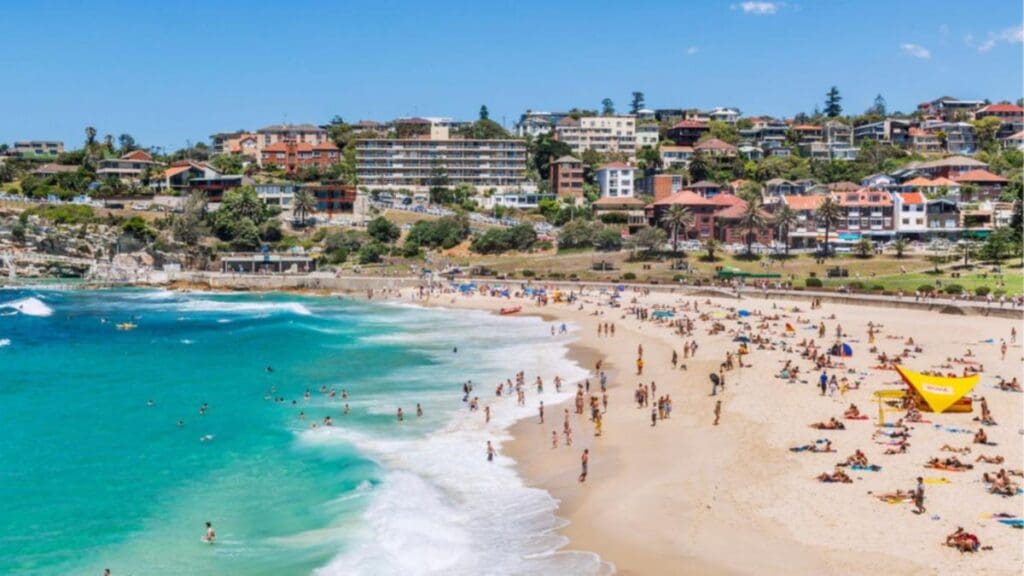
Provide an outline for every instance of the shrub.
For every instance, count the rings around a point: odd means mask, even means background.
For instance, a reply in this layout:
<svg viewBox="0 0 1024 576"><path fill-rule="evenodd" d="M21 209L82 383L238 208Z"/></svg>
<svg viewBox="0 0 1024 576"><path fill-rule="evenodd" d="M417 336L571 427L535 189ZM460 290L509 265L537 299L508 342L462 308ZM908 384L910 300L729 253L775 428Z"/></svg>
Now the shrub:
<svg viewBox="0 0 1024 576"><path fill-rule="evenodd" d="M475 237L471 245L473 251L484 254L500 253L512 250L526 251L534 246L537 240L537 233L530 224L520 224L509 228L493 228L488 230L483 234Z"/></svg>
<svg viewBox="0 0 1024 576"><path fill-rule="evenodd" d="M372 238L382 243L387 243L396 240L400 237L401 232L398 226L382 216L378 217L370 221L367 226L367 231Z"/></svg>
<svg viewBox="0 0 1024 576"><path fill-rule="evenodd" d="M805 286L809 288L819 288L823 286L823 283L821 279L814 277L810 277L805 280Z"/></svg>
<svg viewBox="0 0 1024 576"><path fill-rule="evenodd" d="M996 297L1000 297L1005 295L1006 291L1002 289L997 289L991 294Z"/></svg>
<svg viewBox="0 0 1024 576"><path fill-rule="evenodd" d="M84 205L44 205L31 208L22 213L26 215L36 215L43 219L49 220L57 224L87 224L96 221L96 217L95 213L91 207Z"/></svg>
<svg viewBox="0 0 1024 576"><path fill-rule="evenodd" d="M943 290L948 294L961 294L964 290L963 286L956 284L948 284Z"/></svg>
<svg viewBox="0 0 1024 576"><path fill-rule="evenodd" d="M331 251L326 252L327 261L331 264L342 264L348 259L349 253L346 249L342 248L338 248Z"/></svg>
<svg viewBox="0 0 1024 576"><path fill-rule="evenodd" d="M876 285L871 286L871 290L874 291L884 291L885 287L884 286L879 284L874 284Z"/></svg>
<svg viewBox="0 0 1024 576"><path fill-rule="evenodd" d="M635 273L631 272L627 272L622 275L622 279L625 280L634 280L637 278L636 277Z"/></svg>
<svg viewBox="0 0 1024 576"><path fill-rule="evenodd" d="M992 290L987 286L980 286L975 289L975 294L982 297L987 296Z"/></svg>
<svg viewBox="0 0 1024 576"><path fill-rule="evenodd" d="M421 254L421 250L419 245L413 242L406 241L403 245L401 249L401 255L406 258L418 258Z"/></svg>
<svg viewBox="0 0 1024 576"><path fill-rule="evenodd" d="M411 241L422 247L451 249L461 242L469 235L469 226L468 219L463 216L446 216L434 221L423 220L414 224L407 237L407 241Z"/></svg>
<svg viewBox="0 0 1024 576"><path fill-rule="evenodd" d="M685 275L681 274L674 274L672 278L673 282L680 282L684 280L685 279Z"/></svg>
<svg viewBox="0 0 1024 576"><path fill-rule="evenodd" d="M561 272L551 272L547 275L552 279L563 279L565 276L565 274Z"/></svg>
<svg viewBox="0 0 1024 576"><path fill-rule="evenodd" d="M613 230L605 229L597 233L596 237L594 240L594 246L600 251L620 251L623 245L621 234Z"/></svg>
<svg viewBox="0 0 1024 576"><path fill-rule="evenodd" d="M852 281L847 284L847 288L855 290L862 290L865 288L865 284L860 281Z"/></svg>
<svg viewBox="0 0 1024 576"><path fill-rule="evenodd" d="M611 212L600 215L600 219L602 223L609 224L626 224L628 221L628 215L623 212Z"/></svg>
<svg viewBox="0 0 1024 576"><path fill-rule="evenodd" d="M527 269L528 270L522 270L521 272L522 276L527 278L531 278L535 276L535 272L531 270Z"/></svg>
<svg viewBox="0 0 1024 576"><path fill-rule="evenodd" d="M933 285L922 285L917 288L917 292L918 291L922 293L931 293L935 291L935 286Z"/></svg>
<svg viewBox="0 0 1024 576"><path fill-rule="evenodd" d="M384 253L386 252L386 248L378 242L370 242L360 248L358 254L360 264L367 264L380 262Z"/></svg>

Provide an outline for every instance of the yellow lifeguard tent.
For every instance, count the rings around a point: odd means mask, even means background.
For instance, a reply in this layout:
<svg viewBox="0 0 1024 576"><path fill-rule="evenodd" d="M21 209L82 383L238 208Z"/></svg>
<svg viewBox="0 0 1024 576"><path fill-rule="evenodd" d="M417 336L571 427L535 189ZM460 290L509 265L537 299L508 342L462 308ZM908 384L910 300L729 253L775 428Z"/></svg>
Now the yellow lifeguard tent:
<svg viewBox="0 0 1024 576"><path fill-rule="evenodd" d="M925 401L933 413L942 413L956 404L975 387L981 376L977 374L966 377L947 377L922 374L897 365L896 369L906 383L910 385Z"/></svg>
<svg viewBox="0 0 1024 576"><path fill-rule="evenodd" d="M904 411L899 407L888 407L889 401L903 399L906 394L906 390L879 390L872 393L878 402L878 407L879 413L877 426L886 426L885 415L887 411L891 412L896 411Z"/></svg>

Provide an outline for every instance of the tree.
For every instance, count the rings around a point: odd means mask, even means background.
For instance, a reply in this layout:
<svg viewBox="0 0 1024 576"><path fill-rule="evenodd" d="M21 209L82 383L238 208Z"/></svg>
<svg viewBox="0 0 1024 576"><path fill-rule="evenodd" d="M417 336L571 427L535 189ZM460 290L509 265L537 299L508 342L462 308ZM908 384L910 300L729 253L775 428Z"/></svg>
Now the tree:
<svg viewBox="0 0 1024 576"><path fill-rule="evenodd" d="M639 91L632 92L631 109L631 113L636 116L642 108L643 109L645 105L645 100L644 93Z"/></svg>
<svg viewBox="0 0 1024 576"><path fill-rule="evenodd" d="M599 231L593 243L596 249L600 251L616 251L621 250L623 243L622 238L620 233L612 229L604 228Z"/></svg>
<svg viewBox="0 0 1024 576"><path fill-rule="evenodd" d="M317 208L317 201L314 195L309 191L305 189L300 189L295 193L293 201L293 214L297 223L305 224L310 213L314 212Z"/></svg>
<svg viewBox="0 0 1024 576"><path fill-rule="evenodd" d="M862 237L855 245L854 248L858 257L863 258L869 258L872 254L874 247L870 239L866 237Z"/></svg>
<svg viewBox="0 0 1024 576"><path fill-rule="evenodd" d="M761 201L759 197L748 200L740 217L740 223L745 231L746 248L747 256L752 256L752 247L753 241L756 236L755 232L765 229L766 223L766 219L761 209Z"/></svg>
<svg viewBox="0 0 1024 576"><path fill-rule="evenodd" d="M587 247L593 245L596 239L597 228L588 221L580 219L576 219L568 223L561 228L558 235L558 247L561 249L573 249Z"/></svg>
<svg viewBox="0 0 1024 576"><path fill-rule="evenodd" d="M198 246L199 242L206 233L204 222L206 215L207 205L205 193L198 191L193 193L183 202L182 212L174 217L171 228L172 235L174 239L185 244L189 251Z"/></svg>
<svg viewBox="0 0 1024 576"><path fill-rule="evenodd" d="M132 237L142 242L149 242L156 236L155 232L151 229L143 218L139 216L131 216L122 226L122 232L127 235Z"/></svg>
<svg viewBox="0 0 1024 576"><path fill-rule="evenodd" d="M550 132L538 136L528 147L528 151L538 175L540 179L546 179L549 174L550 161L572 154L572 147L562 141L555 140Z"/></svg>
<svg viewBox="0 0 1024 576"><path fill-rule="evenodd" d="M698 152L693 155L688 168L691 180L692 183L707 179L710 172L710 168L708 160L702 152Z"/></svg>
<svg viewBox="0 0 1024 576"><path fill-rule="evenodd" d="M479 120L489 120L489 113L487 105L481 105L479 112Z"/></svg>
<svg viewBox="0 0 1024 576"><path fill-rule="evenodd" d="M654 251L664 245L667 239L667 235L663 229L655 227L647 227L642 229L630 237L630 244L635 249L641 249L649 253Z"/></svg>
<svg viewBox="0 0 1024 576"><path fill-rule="evenodd" d="M830 231L839 223L843 213L843 210L831 195L825 197L821 204L816 211L817 220L824 225L825 229L824 244L824 255L827 257L830 253L829 240Z"/></svg>
<svg viewBox="0 0 1024 576"><path fill-rule="evenodd" d="M720 250L720 243L712 236L708 236L703 243L702 247L706 254L705 260L713 263L716 259L715 253Z"/></svg>
<svg viewBox="0 0 1024 576"><path fill-rule="evenodd" d="M367 226L367 231L370 236L377 241L386 244L398 239L401 234L400 228L395 224L382 216L378 217L370 221Z"/></svg>
<svg viewBox="0 0 1024 576"><path fill-rule="evenodd" d="M775 223L779 231L779 237L783 239L785 250L785 254L788 258L790 245L789 238L790 229L798 220L798 216L796 212L790 208L788 204L782 203L781 207L775 215Z"/></svg>
<svg viewBox="0 0 1024 576"><path fill-rule="evenodd" d="M906 238L900 238L896 239L893 244L893 248L895 252L898 259L902 259L907 248L908 248L909 244Z"/></svg>
<svg viewBox="0 0 1024 576"><path fill-rule="evenodd" d="M887 104L885 99L882 94L878 94L875 98L872 106L868 109L868 113L883 117L887 116Z"/></svg>
<svg viewBox="0 0 1024 576"><path fill-rule="evenodd" d="M91 148L95 144L96 140L97 132L96 128L90 126L85 127L86 140L85 144L87 148Z"/></svg>
<svg viewBox="0 0 1024 576"><path fill-rule="evenodd" d="M760 201L762 198L762 187L756 182L747 180L741 184L737 192L737 196L745 201L750 202L755 200Z"/></svg>
<svg viewBox="0 0 1024 576"><path fill-rule="evenodd" d="M672 204L661 216L660 223L668 228L672 245L672 251L677 252L680 231L685 238L687 229L693 225L694 219L688 208L680 204Z"/></svg>
<svg viewBox="0 0 1024 576"><path fill-rule="evenodd" d="M963 256L964 260L964 267L968 266L970 257L973 257L976 247L974 241L966 240L961 240L958 245L958 249Z"/></svg>
<svg viewBox="0 0 1024 576"><path fill-rule="evenodd" d="M826 95L826 101L824 111L825 115L830 118L834 118L840 116L842 113L842 107L840 103L842 98L837 87L836 86L832 86Z"/></svg>
<svg viewBox="0 0 1024 576"><path fill-rule="evenodd" d="M120 154L123 155L134 150L139 149L135 140L130 134L124 133L118 137L119 149Z"/></svg>
<svg viewBox="0 0 1024 576"><path fill-rule="evenodd" d="M450 200L449 179L446 171L440 164L435 161L432 165L428 181L430 198L431 203L438 204L448 204Z"/></svg>
<svg viewBox="0 0 1024 576"><path fill-rule="evenodd" d="M615 110L613 101L609 98L604 98L601 103L602 105L602 116L612 116L615 114Z"/></svg>
<svg viewBox="0 0 1024 576"><path fill-rule="evenodd" d="M979 149L990 151L998 147L998 142L996 138L1002 122L998 117L990 116L973 121L972 124Z"/></svg>

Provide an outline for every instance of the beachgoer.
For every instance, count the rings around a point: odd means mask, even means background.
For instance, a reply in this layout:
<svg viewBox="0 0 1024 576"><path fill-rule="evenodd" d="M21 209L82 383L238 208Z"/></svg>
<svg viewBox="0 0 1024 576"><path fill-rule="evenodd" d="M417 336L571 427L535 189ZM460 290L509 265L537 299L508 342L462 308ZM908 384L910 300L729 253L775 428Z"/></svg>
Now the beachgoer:
<svg viewBox="0 0 1024 576"><path fill-rule="evenodd" d="M211 522L208 521L205 523L206 527L206 532L203 538L204 541L210 544L214 543L216 536Z"/></svg>
<svg viewBox="0 0 1024 576"><path fill-rule="evenodd" d="M578 479L579 482L585 482L587 477L588 472L589 456L589 449L585 449L581 457L581 473Z"/></svg>
<svg viewBox="0 0 1024 576"><path fill-rule="evenodd" d="M493 461L495 455L495 451L492 445L491 441L487 441L487 461L489 462Z"/></svg>
<svg viewBox="0 0 1024 576"><path fill-rule="evenodd" d="M715 405L714 412L715 419L713 425L717 426L719 423L721 411L721 400L717 400Z"/></svg>
<svg viewBox="0 0 1024 576"><path fill-rule="evenodd" d="M917 485L913 493L913 497L915 508L915 513L922 514L926 512L926 508L924 506L924 501L925 497L923 479L922 477L917 477Z"/></svg>

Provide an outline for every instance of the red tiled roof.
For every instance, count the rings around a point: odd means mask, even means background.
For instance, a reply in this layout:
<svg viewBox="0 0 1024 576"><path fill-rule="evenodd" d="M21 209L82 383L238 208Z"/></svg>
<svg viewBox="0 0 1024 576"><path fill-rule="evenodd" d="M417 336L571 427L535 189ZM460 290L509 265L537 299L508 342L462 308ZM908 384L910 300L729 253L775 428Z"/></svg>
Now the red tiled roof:
<svg viewBox="0 0 1024 576"><path fill-rule="evenodd" d="M863 188L854 192L835 192L834 195L840 206L846 207L855 206L891 206L893 203L891 196L884 191L867 188Z"/></svg>
<svg viewBox="0 0 1024 576"><path fill-rule="evenodd" d="M338 147L334 143L329 141L318 144L312 148L315 150L325 151L337 151Z"/></svg>
<svg viewBox="0 0 1024 576"><path fill-rule="evenodd" d="M146 161L152 161L152 156L144 150L134 150L123 155L121 159L129 160Z"/></svg>
<svg viewBox="0 0 1024 576"><path fill-rule="evenodd" d="M939 177L931 181L931 185L934 187L939 187L943 186L952 187L959 187L958 183L951 180L943 177Z"/></svg>
<svg viewBox="0 0 1024 576"><path fill-rule="evenodd" d="M188 171L191 167L191 165L188 164L184 165L172 166L164 171L164 178L170 178L178 174Z"/></svg>
<svg viewBox="0 0 1024 576"><path fill-rule="evenodd" d="M924 196L918 192L910 192L908 193L900 193L901 200L904 204L913 205L923 204L925 200Z"/></svg>
<svg viewBox="0 0 1024 576"><path fill-rule="evenodd" d="M279 141L264 148L262 152L287 152L288 148L287 144Z"/></svg>
<svg viewBox="0 0 1024 576"><path fill-rule="evenodd" d="M598 170L599 171L613 169L633 169L633 167L627 164L620 162L612 162L601 166Z"/></svg>
<svg viewBox="0 0 1024 576"><path fill-rule="evenodd" d="M592 205L637 205L641 206L644 205L642 200L632 197L603 197L592 203Z"/></svg>
<svg viewBox="0 0 1024 576"><path fill-rule="evenodd" d="M918 176L918 177L903 183L902 186L909 187L930 187L934 186L934 182L929 179L924 177Z"/></svg>
<svg viewBox="0 0 1024 576"><path fill-rule="evenodd" d="M954 176L952 179L957 182L978 182L1001 183L1005 183L1009 180L983 169L976 169Z"/></svg>
<svg viewBox="0 0 1024 576"><path fill-rule="evenodd" d="M678 128L707 128L707 122L694 120L682 120L676 124L672 127L673 129Z"/></svg>
<svg viewBox="0 0 1024 576"><path fill-rule="evenodd" d="M712 138L705 141L697 143L694 148L697 150L703 150L707 149L712 150L730 150L735 151L736 147L728 143L716 138Z"/></svg>
<svg viewBox="0 0 1024 576"><path fill-rule="evenodd" d="M797 125L793 127L794 130L799 131L814 131L821 130L822 127L814 125L809 125L806 124L802 125Z"/></svg>
<svg viewBox="0 0 1024 576"><path fill-rule="evenodd" d="M714 203L689 190L682 190L682 191L652 203L651 206L663 206L675 204L698 206L712 206Z"/></svg>
<svg viewBox="0 0 1024 576"><path fill-rule="evenodd" d="M733 206L747 203L743 199L733 194L717 194L709 200L714 204L722 206Z"/></svg>
<svg viewBox="0 0 1024 576"><path fill-rule="evenodd" d="M663 152L667 151L676 152L693 152L694 148L690 146L664 145L659 148Z"/></svg>
<svg viewBox="0 0 1024 576"><path fill-rule="evenodd" d="M992 104L984 107L977 112L1007 113L1020 113L1024 114L1024 108L1013 104L1005 103L998 104Z"/></svg>
<svg viewBox="0 0 1024 576"><path fill-rule="evenodd" d="M821 195L803 196L794 196L792 195L783 197L784 202L792 209L796 211L815 210L819 207L826 196Z"/></svg>

